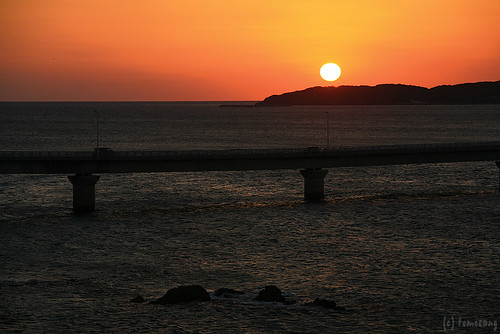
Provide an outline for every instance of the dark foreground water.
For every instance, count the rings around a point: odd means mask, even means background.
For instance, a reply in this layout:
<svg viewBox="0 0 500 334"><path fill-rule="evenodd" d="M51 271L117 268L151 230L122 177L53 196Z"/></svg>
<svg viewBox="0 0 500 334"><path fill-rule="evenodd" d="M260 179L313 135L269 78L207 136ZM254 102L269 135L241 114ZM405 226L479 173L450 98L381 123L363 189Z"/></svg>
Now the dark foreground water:
<svg viewBox="0 0 500 334"><path fill-rule="evenodd" d="M0 175L0 332L92 332L253 333L432 332L449 331L461 333L494 332L500 319L500 238L499 171L493 162L462 163L331 169L325 181L327 201L310 205L302 201L303 181L298 171L266 171L140 174L102 174L97 186L95 214L77 215L71 211L71 185L65 175ZM261 108L217 108L217 104L134 103L122 104L0 104L0 150L90 150L96 141L96 114L92 110L99 110L101 145L118 149L254 148L326 146L326 118L329 117L332 145L358 145L483 141L500 140L500 106L425 106ZM186 284L200 284L210 291L226 286L246 292L241 298L174 306L163 306L128 303L129 299L141 294L149 301L162 296L169 288ZM251 301L265 285L275 285L298 304L288 306ZM343 312L303 306L317 297L332 299L349 311Z"/></svg>

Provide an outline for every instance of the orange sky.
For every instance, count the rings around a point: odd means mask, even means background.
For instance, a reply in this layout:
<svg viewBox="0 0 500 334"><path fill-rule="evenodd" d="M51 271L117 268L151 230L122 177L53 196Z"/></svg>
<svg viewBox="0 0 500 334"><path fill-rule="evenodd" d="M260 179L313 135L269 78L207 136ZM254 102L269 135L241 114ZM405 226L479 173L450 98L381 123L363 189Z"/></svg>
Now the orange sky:
<svg viewBox="0 0 500 334"><path fill-rule="evenodd" d="M269 95L320 85L351 85L389 83L403 83L430 87L442 84L500 80L500 0L268 0L264 1L248 0L49 0L0 0L0 101L111 100L261 100ZM319 68L325 62L336 62L342 69L342 76L335 83L328 83L319 77Z"/></svg>

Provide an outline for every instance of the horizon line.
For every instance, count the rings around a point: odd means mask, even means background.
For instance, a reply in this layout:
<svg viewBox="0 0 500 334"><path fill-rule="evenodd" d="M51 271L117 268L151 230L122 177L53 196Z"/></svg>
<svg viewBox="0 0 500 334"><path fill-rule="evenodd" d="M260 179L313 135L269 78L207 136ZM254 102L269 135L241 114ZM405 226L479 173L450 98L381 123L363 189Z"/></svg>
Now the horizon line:
<svg viewBox="0 0 500 334"><path fill-rule="evenodd" d="M117 103L121 102L134 103L145 103L149 102L154 103L207 103L217 103L236 102L240 103L245 102L251 103L252 102L259 102L264 100L222 100L217 99L213 100L63 100L65 99L57 100L29 100L31 99L23 100L0 100L0 103L56 103L60 102L73 103L82 103L86 102L91 103ZM445 86L454 86L470 84L491 83L500 82L500 80L492 80L490 81L464 82L455 84L442 84L431 87L420 86L411 84L397 83L381 83L373 85L362 84L354 85L343 85L333 86L335 85L324 86L320 85L303 88L293 91L287 91L277 94L282 94L290 92L295 92L312 88L322 87L320 88L357 87L374 87L382 85L399 85L417 87L429 89ZM266 96L264 99L268 97L276 94L277 93L271 94Z"/></svg>

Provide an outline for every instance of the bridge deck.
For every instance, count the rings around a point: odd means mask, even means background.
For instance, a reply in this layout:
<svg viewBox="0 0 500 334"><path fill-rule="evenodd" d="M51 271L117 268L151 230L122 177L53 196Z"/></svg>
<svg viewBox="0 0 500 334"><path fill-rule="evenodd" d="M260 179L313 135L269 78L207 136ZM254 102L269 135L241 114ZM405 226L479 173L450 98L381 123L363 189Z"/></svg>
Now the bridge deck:
<svg viewBox="0 0 500 334"><path fill-rule="evenodd" d="M145 151L107 151L97 154L93 151L0 151L0 174L60 174L75 173L80 174L103 173L164 172L200 171L217 170L221 171L238 170L319 168L429 163L472 161L500 161L500 142L482 142L476 143L429 144L338 147L328 149L322 148L245 149L209 150Z"/></svg>

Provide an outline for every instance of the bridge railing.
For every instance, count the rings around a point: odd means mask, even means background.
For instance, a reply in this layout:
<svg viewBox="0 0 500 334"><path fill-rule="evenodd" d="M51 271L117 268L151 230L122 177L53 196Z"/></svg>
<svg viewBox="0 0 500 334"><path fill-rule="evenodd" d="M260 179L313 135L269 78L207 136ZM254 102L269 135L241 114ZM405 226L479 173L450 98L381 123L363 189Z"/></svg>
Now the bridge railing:
<svg viewBox="0 0 500 334"><path fill-rule="evenodd" d="M93 157L93 152L89 151L0 151L0 157L6 157L6 158L10 157L14 158L16 157L23 158L27 158L31 157L36 158L41 157L39 158L54 157L65 157L69 158L76 157Z"/></svg>
<svg viewBox="0 0 500 334"><path fill-rule="evenodd" d="M355 146L347 146L327 148L320 147L298 148L247 149L198 150L179 150L161 151L157 150L147 151L109 151L105 152L85 151L0 151L0 159L6 160L13 159L43 159L47 158L62 159L89 159L104 158L108 159L119 158L166 157L209 157L244 156L276 155L297 154L331 154L336 152L341 153L381 152L388 151L394 152L405 151L447 151L462 149L466 150L470 148L479 149L500 149L500 141L494 141L490 142L448 143L411 144L397 145Z"/></svg>

